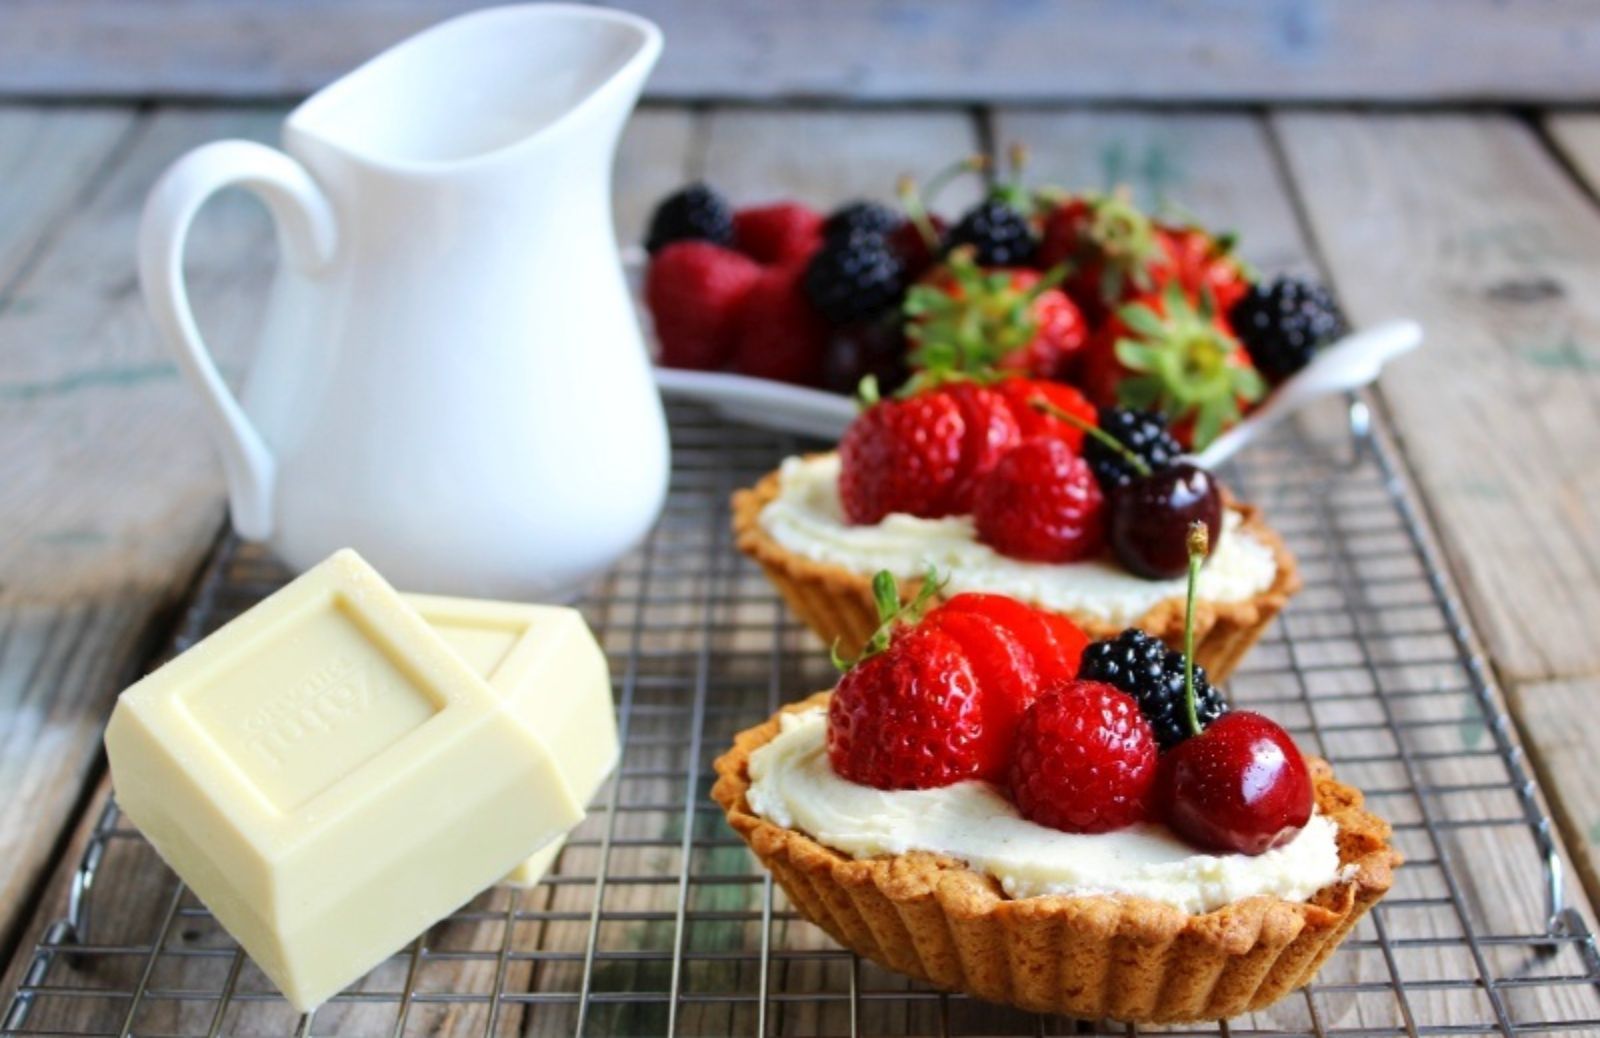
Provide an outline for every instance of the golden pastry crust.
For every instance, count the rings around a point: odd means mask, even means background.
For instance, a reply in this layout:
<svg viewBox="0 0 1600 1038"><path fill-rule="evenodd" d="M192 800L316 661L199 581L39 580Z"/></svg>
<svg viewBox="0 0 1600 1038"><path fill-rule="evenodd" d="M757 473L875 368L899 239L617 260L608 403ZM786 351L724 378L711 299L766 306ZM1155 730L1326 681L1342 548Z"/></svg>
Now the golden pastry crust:
<svg viewBox="0 0 1600 1038"><path fill-rule="evenodd" d="M924 851L856 860L824 846L801 832L775 825L752 813L747 800L749 755L778 734L780 713L826 705L825 691L786 708L767 722L738 734L731 749L717 760L713 795L731 825L783 887L797 909L843 945L876 962L944 988L1036 1012L1141 1023L1163 1023L1218 1019L1258 1010L1306 984L1366 911L1388 891L1402 856L1390 846L1388 824L1364 810L1360 792L1335 780L1326 761L1310 759L1319 809L1336 823L1344 876L1303 903L1258 895L1197 916L1149 899L1118 895L1007 897L994 878L972 871L960 860Z"/></svg>
<svg viewBox="0 0 1600 1038"><path fill-rule="evenodd" d="M837 564L808 559L782 546L760 525L760 512L778 495L780 472L774 469L753 487L735 492L732 498L732 526L737 547L759 564L790 607L827 645L837 642L845 656L855 655L879 624L871 588L871 574L858 573ZM1197 601L1195 617L1195 658L1214 682L1224 682L1300 586L1298 564L1277 533L1268 526L1257 508L1227 499L1227 506L1242 514L1242 528L1271 549L1277 569L1272 584L1252 598L1237 602ZM1158 603L1131 624L1110 624L1095 618L1066 613L1092 641L1114 637L1126 626L1140 627L1176 648L1182 648L1185 604L1181 595ZM901 593L912 596L921 581L904 580Z"/></svg>

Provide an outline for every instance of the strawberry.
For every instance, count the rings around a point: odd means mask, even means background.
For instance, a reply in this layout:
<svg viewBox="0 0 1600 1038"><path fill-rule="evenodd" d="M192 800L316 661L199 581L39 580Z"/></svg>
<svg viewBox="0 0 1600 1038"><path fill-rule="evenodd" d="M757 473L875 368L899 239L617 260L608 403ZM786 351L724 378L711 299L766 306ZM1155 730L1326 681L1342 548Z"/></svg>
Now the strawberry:
<svg viewBox="0 0 1600 1038"><path fill-rule="evenodd" d="M1023 439L1046 436L1062 439L1076 452L1081 449L1085 434L1082 429L1057 417L1040 412L1034 404L1039 399L1060 410L1076 416L1089 425L1097 424L1097 410L1078 389L1060 382L1017 378L1010 378L995 384L993 389L1010 402Z"/></svg>
<svg viewBox="0 0 1600 1038"><path fill-rule="evenodd" d="M894 511L924 517L948 515L948 506L961 473L966 427L959 403L947 393L926 393L905 399L876 401L851 423L840 442L839 496L848 523L875 524Z"/></svg>
<svg viewBox="0 0 1600 1038"><path fill-rule="evenodd" d="M725 364L733 348L737 309L762 273L760 267L745 256L709 242L694 240L669 243L652 258L646 278L645 295L660 346L660 361L664 366L712 370Z"/></svg>
<svg viewBox="0 0 1600 1038"><path fill-rule="evenodd" d="M1210 291L1217 313L1226 314L1250 290L1249 270L1232 252L1234 242L1231 235L1214 236L1198 226L1177 226L1157 225L1156 238L1166 259L1154 268L1155 288L1163 287L1167 281L1177 280L1191 300L1199 300L1204 292Z"/></svg>
<svg viewBox="0 0 1600 1038"><path fill-rule="evenodd" d="M1075 304L1038 271L979 267L968 248L951 251L944 265L908 292L903 309L907 319L907 335L914 347L913 365L928 371L977 373L995 369L1016 371L1042 378L1059 378L1069 376L1087 340L1087 328Z"/></svg>
<svg viewBox="0 0 1600 1038"><path fill-rule="evenodd" d="M736 309L732 366L741 374L804 385L820 383L829 328L804 295L801 285L804 263L792 263L763 270Z"/></svg>
<svg viewBox="0 0 1600 1038"><path fill-rule="evenodd" d="M1066 617L1041 610L1004 595L969 592L953 596L929 616L967 613L982 617L1013 635L1030 654L1039 685L1044 686L1075 677L1087 642L1086 636Z"/></svg>
<svg viewBox="0 0 1600 1038"><path fill-rule="evenodd" d="M1034 656L1018 637L985 615L960 609L948 610L941 607L928 613L922 626L935 628L950 636L965 654L978 685L983 737L978 744L980 761L977 777L1003 783L1017 724L1038 688L1038 674Z"/></svg>
<svg viewBox="0 0 1600 1038"><path fill-rule="evenodd" d="M1248 355L1214 307L1209 292L1202 292L1198 305L1191 303L1178 283L1170 281L1160 294L1145 296L1119 309L1100 331L1085 368L1084 387L1101 404L1162 411L1177 428L1189 428L1187 444L1197 450L1207 445L1227 426L1240 419L1243 405L1259 400L1265 394L1265 382L1251 364Z"/></svg>
<svg viewBox="0 0 1600 1038"><path fill-rule="evenodd" d="M887 648L856 663L841 679L829 702L826 747L834 772L850 781L882 789L934 788L977 776L996 751L986 744L977 678L960 644L944 630L926 625L900 631Z"/></svg>
<svg viewBox="0 0 1600 1038"><path fill-rule="evenodd" d="M1032 702L1018 726L1009 776L1012 796L1021 814L1034 822L1071 833L1100 833L1118 829L1147 819L1158 768L1158 751L1153 732L1131 696L1100 682L1070 681L1052 688Z"/></svg>
<svg viewBox="0 0 1600 1038"><path fill-rule="evenodd" d="M808 259L821 244L824 218L814 210L798 203L788 202L737 210L733 216L733 242L735 248L763 264L785 264Z"/></svg>
<svg viewBox="0 0 1600 1038"><path fill-rule="evenodd" d="M956 402L962 414L965 431L958 473L945 506L950 514L970 513L976 484L991 471L1001 457L1020 442L1019 422L1013 408L1005 397L990 389L969 381L960 380L942 384L935 392L942 393Z"/></svg>
<svg viewBox="0 0 1600 1038"><path fill-rule="evenodd" d="M1112 194L1083 193L1058 199L1045 213L1038 265L1047 269L1063 264L1071 271L1062 287L1091 325L1099 325L1115 307L1130 296L1155 287L1150 268L1164 260L1152 222L1123 191Z"/></svg>
<svg viewBox="0 0 1600 1038"><path fill-rule="evenodd" d="M1088 465L1061 439L1037 438L1025 442L1006 454L978 486L973 513L979 539L1007 556L1032 561L1055 563L1075 561L1097 553L1103 544L1103 495Z"/></svg>

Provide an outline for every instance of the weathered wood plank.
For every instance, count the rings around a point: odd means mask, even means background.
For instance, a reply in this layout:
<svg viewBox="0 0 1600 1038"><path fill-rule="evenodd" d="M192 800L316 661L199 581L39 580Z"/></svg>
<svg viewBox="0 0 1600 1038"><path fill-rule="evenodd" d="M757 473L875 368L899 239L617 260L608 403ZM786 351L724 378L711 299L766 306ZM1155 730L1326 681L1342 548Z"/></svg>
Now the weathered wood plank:
<svg viewBox="0 0 1600 1038"><path fill-rule="evenodd" d="M1534 750L1533 759L1545 789L1559 792L1551 798L1552 811L1566 839L1580 881L1590 892L1600 891L1600 771L1595 768L1595 743L1591 721L1600 698L1600 675L1582 678L1526 683L1512 688L1509 694L1524 735Z"/></svg>
<svg viewBox="0 0 1600 1038"><path fill-rule="evenodd" d="M133 123L133 113L127 109L92 107L66 109L31 106L0 106L0 216L0 300L23 265L35 254L41 239L83 193Z"/></svg>
<svg viewBox="0 0 1600 1038"><path fill-rule="evenodd" d="M1180 219L1191 215L1207 225L1236 232L1245 258L1266 272L1309 274L1313 266L1260 119L1238 114L1153 114L1148 112L1014 109L997 111L992 121L995 146L1026 145L1030 155L1027 168L1028 181L1070 189L1109 190L1126 185L1142 207Z"/></svg>
<svg viewBox="0 0 1600 1038"><path fill-rule="evenodd" d="M1274 117L1315 234L1349 310L1358 321L1408 315L1423 322L1430 343L1386 373L1382 391L1494 664L1506 682L1600 672L1600 642L1592 636L1593 618L1600 614L1600 472L1589 461L1600 448L1600 357L1593 344L1600 335L1600 215L1525 125L1504 116L1378 116L1295 114Z"/></svg>
<svg viewBox="0 0 1600 1038"><path fill-rule="evenodd" d="M1592 112L1551 113L1544 118L1544 125L1551 138L1575 169L1585 180L1591 192L1600 192L1600 113Z"/></svg>
<svg viewBox="0 0 1600 1038"><path fill-rule="evenodd" d="M62 224L49 251L23 273L0 302L0 352L8 359L0 386L0 442L7 444L0 508L0 623L7 633L0 645L0 856L10 865L0 876L0 932L9 933L99 757L99 735L110 701L146 654L145 641L154 620L181 593L218 527L220 483L190 400L144 317L132 274L132 242L142 197L161 167L190 146L221 136L270 137L274 116L259 113L170 113L141 121L118 164ZM192 245L197 303L226 366L236 367L260 312L255 284L265 275L272 247L264 213L238 199L224 199L204 218Z"/></svg>
<svg viewBox="0 0 1600 1038"><path fill-rule="evenodd" d="M769 110L732 108L714 111L708 120L703 176L740 206L792 199L825 210L844 202L863 198L894 203L897 178L908 173L921 179L980 149L977 125L967 114L952 111L876 110L857 112L815 108ZM954 213L981 195L981 183L973 176L952 184L939 200L939 209Z"/></svg>
<svg viewBox="0 0 1600 1038"><path fill-rule="evenodd" d="M1072 4L827 0L800 5L778 0L748 0L736 9L688 0L627 0L616 5L651 16L667 31L668 47L650 88L656 97L677 97L1068 100L1439 100L1443 99L1592 100L1600 91L1600 28L1586 0L1511 5L1493 0L1302 0L1296 3L1244 0L1200 6L1165 0L1093 0ZM0 93L31 95L288 97L310 92L378 50L444 17L479 6L474 0L284 0L72 0L11 0L0 19Z"/></svg>

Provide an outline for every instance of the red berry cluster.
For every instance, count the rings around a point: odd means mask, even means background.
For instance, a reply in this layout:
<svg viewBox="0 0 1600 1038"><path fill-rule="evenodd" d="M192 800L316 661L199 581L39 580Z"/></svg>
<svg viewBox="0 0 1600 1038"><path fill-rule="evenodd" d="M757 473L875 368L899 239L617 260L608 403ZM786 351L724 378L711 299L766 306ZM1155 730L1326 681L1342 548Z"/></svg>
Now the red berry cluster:
<svg viewBox="0 0 1600 1038"><path fill-rule="evenodd" d="M982 538L1007 554L1048 561L1070 561L1096 553L1102 545L1101 493L1092 474L1077 453L1085 427L1095 421L1095 411L1076 390L1062 384L1014 378L986 386L966 379L947 382L904 398L873 403L847 430L840 443L840 501L848 522L870 525L895 512L927 518L973 513ZM1038 411L1032 401L1046 399L1061 413L1077 419L1081 426Z"/></svg>
<svg viewBox="0 0 1600 1038"><path fill-rule="evenodd" d="M1137 699L1110 685L1075 677L1086 639L1070 621L1001 596L961 593L915 622L887 619L890 631L843 675L829 703L826 746L833 770L849 781L884 789L928 789L976 778L1006 789L1022 815L1040 824L1072 833L1100 833L1158 819L1201 850L1258 854L1289 840L1309 819L1314 798L1309 771L1289 734L1262 715L1244 711L1228 713L1163 754Z"/></svg>
<svg viewBox="0 0 1600 1038"><path fill-rule="evenodd" d="M1076 389L1061 383L1012 377L987 385L959 378L898 399L875 402L848 428L840 444L840 500L845 519L854 524L875 524L893 512L926 518L971 514L978 538L1006 556L1034 562L1065 563L1095 556L1109 540L1114 557L1136 576L1153 579L1176 577L1186 570L1185 534L1190 521L1205 521L1213 540L1221 533L1221 491L1208 472L1183 463L1154 468L1096 427L1098 413ZM1123 451L1142 471L1131 475L1103 467L1098 471L1082 456L1086 433Z"/></svg>

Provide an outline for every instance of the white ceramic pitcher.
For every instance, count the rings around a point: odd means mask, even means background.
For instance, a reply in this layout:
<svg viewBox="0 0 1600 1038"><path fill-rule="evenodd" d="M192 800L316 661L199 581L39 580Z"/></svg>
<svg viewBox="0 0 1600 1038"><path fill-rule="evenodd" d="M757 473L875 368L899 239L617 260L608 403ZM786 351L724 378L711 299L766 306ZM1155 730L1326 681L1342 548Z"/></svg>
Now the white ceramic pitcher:
<svg viewBox="0 0 1600 1038"><path fill-rule="evenodd" d="M663 500L668 466L665 424L616 250L610 210L610 170L617 137L660 50L660 32L645 20L591 6L530 4L487 9L449 20L389 50L305 101L286 119L282 152L244 140L212 143L183 156L157 183L147 203L138 247L146 302L205 407L226 471L234 527L244 538L266 541L295 569L306 568L341 546L354 546L402 588L519 598L566 596L625 552L650 526ZM225 386L194 324L182 277L183 244L195 213L212 193L232 185L258 193L276 219L283 256L251 372L237 401Z"/></svg>

